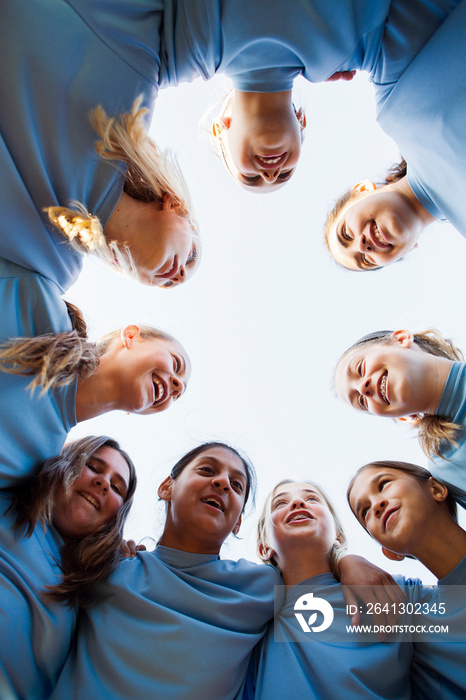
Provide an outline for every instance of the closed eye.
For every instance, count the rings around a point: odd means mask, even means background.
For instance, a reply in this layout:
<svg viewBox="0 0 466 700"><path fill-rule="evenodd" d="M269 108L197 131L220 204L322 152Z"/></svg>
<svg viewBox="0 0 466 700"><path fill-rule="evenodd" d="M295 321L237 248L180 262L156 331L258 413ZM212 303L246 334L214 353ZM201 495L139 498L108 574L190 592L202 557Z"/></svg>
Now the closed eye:
<svg viewBox="0 0 466 700"><path fill-rule="evenodd" d="M261 175L253 176L247 176L243 174L239 175L243 181L247 184L253 184L257 182L261 179Z"/></svg>
<svg viewBox="0 0 466 700"><path fill-rule="evenodd" d="M347 232L346 224L344 222L341 227L340 234L343 239L347 241L351 241L352 239Z"/></svg>
<svg viewBox="0 0 466 700"><path fill-rule="evenodd" d="M277 181L282 181L280 182L286 181L290 178L293 173L293 169L283 172L280 173L277 179Z"/></svg>
<svg viewBox="0 0 466 700"><path fill-rule="evenodd" d="M360 520L364 522L366 519L368 512L369 509L367 507L360 510Z"/></svg>
<svg viewBox="0 0 466 700"><path fill-rule="evenodd" d="M369 261L367 257L363 254L361 254L361 259L360 257L361 264L363 267L370 268L370 269L379 267L380 266L376 264L371 261Z"/></svg>
<svg viewBox="0 0 466 700"><path fill-rule="evenodd" d="M122 491L120 485L117 483L113 483L112 482L111 487L116 493L122 497Z"/></svg>
<svg viewBox="0 0 466 700"><path fill-rule="evenodd" d="M175 373L179 373L179 372L181 368L181 363L178 357L177 357L173 355L174 365L174 369Z"/></svg>
<svg viewBox="0 0 466 700"><path fill-rule="evenodd" d="M358 403L358 407L362 410L366 411L368 410L366 397L359 393L357 401Z"/></svg>

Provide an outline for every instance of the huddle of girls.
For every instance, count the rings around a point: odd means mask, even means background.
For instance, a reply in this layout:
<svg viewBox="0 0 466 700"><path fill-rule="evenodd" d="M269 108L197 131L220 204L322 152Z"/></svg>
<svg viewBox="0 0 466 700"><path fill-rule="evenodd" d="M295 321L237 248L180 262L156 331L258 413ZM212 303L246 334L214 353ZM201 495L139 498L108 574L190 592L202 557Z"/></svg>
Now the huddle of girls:
<svg viewBox="0 0 466 700"><path fill-rule="evenodd" d="M407 642L358 641L345 645L323 639L308 647L294 624L294 607L304 587L333 602L338 630L348 622L339 580L357 584L367 580L359 562L344 555L346 541L342 525L325 493L312 482L281 482L268 497L259 525L258 551L267 566L218 558L227 535L239 532L243 512L254 485L254 473L246 457L224 443L206 443L186 453L159 487L158 497L166 503L166 523L156 550L119 560L122 532L136 486L135 467L112 437L87 437L63 447L68 432L76 423L116 409L145 415L165 410L184 393L192 369L181 343L159 329L134 323L91 343L80 311L60 297L79 275L83 253L91 253L144 284L168 287L186 282L199 265L201 244L189 195L177 164L148 137L146 130L158 89L225 71L235 86L212 125L213 138L230 173L240 185L257 192L273 191L291 179L298 162L307 117L291 100L292 81L299 73L312 82L352 76L354 69L366 70L376 87L381 114L397 121L409 84L424 84L423 71L450 38L458 40L466 4L455 0L415 3L402 0L318 2L266 2L206 0L133 4L112 2L19 0L2 9L0 55L18 84L0 81L0 164L4 174L0 271L2 321L0 355L0 477L2 508L0 531L0 596L3 640L0 656L0 694L2 698L94 697L241 698L249 669L248 689L261 699L290 694L332 699L336 682L347 697L410 698L410 681L419 697L459 697L466 692L457 673L461 655L450 652L447 665L435 643L419 650ZM454 520L453 496L462 503L464 449L463 366L459 350L435 332L384 331L359 341L339 360L335 380L338 393L357 409L414 421L434 476L420 469L375 463L362 469L351 483L348 498L357 518L390 556L415 555L443 582L462 582L466 535ZM382 188L362 182L348 193L326 228L329 249L345 266L367 269L392 262L413 248L423 227L449 209L429 193L422 199L423 173L411 168L410 152L423 163L423 131L411 133L413 150L403 149L408 161ZM410 600L422 600L425 594L420 583L398 580ZM274 627L274 585L284 582L286 589ZM330 676L338 652L338 674ZM410 519L415 510L419 521L413 528Z"/></svg>

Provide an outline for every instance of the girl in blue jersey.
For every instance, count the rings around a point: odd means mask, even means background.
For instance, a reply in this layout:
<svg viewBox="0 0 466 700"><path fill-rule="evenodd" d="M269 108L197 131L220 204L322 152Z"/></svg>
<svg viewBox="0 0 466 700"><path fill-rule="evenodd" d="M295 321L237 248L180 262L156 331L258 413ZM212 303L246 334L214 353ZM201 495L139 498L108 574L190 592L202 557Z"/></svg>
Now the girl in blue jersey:
<svg viewBox="0 0 466 700"><path fill-rule="evenodd" d="M47 461L33 477L31 473L19 486L0 494L0 615L2 622L2 643L0 647L0 697L41 700L49 697L68 654L75 629L77 605L92 599L92 586L111 572L117 564L123 526L130 508L136 484L135 469L129 457L112 438L90 436L68 444L58 456Z"/></svg>
<svg viewBox="0 0 466 700"><path fill-rule="evenodd" d="M363 271L372 270L388 265L399 260L416 247L423 229L442 215L433 216L415 195L409 184L405 160L388 171L384 182L378 185L369 180L361 181L344 193L337 201L328 216L325 228L325 240L330 252L336 261L347 269Z"/></svg>
<svg viewBox="0 0 466 700"><path fill-rule="evenodd" d="M233 561L219 559L220 548L228 535L239 531L243 511L253 485L252 467L237 451L222 443L206 443L192 450L179 461L159 487L158 495L166 504L166 520L162 536L154 552L138 552L136 558L123 560L108 580L97 587L95 604L82 612L79 622L76 645L60 679L54 698L98 697L111 699L145 697L218 699L241 697L250 653L263 634L267 622L273 614L273 586L281 580L273 567L261 567L245 560Z"/></svg>
<svg viewBox="0 0 466 700"><path fill-rule="evenodd" d="M338 395L354 408L360 411L377 415L408 420L418 431L421 446L430 459L429 468L433 475L446 482L457 485L466 491L466 368L461 351L449 340L444 338L438 331L430 330L414 334L406 330L375 332L363 337L345 352L338 362L335 375L335 385Z"/></svg>
<svg viewBox="0 0 466 700"><path fill-rule="evenodd" d="M348 632L349 624L342 589L339 583L339 560L345 550L346 540L341 523L332 505L322 489L311 482L297 482L286 480L279 483L267 497L258 525L258 553L264 561L272 563L280 569L286 589L284 602L269 629L260 649L255 697L270 700L286 697L301 697L329 700L335 697L335 687L342 697L375 698L410 698L409 674L412 652L410 643L391 640L390 645L379 642L375 634L363 638ZM365 615L360 621L369 624L374 620ZM408 595L414 595L416 585Z"/></svg>
<svg viewBox="0 0 466 700"><path fill-rule="evenodd" d="M458 525L456 509L458 489L441 483L426 470L414 464L394 461L376 461L361 467L351 481L347 493L349 504L357 519L370 535L382 545L382 550L389 559L400 561L406 556L417 557L438 579L439 588L433 592L428 618L421 621L425 624L449 626L449 633L442 638L438 635L420 636L415 645L412 681L415 698L431 698L458 699L465 696L466 680L464 672L464 637L465 623L463 587L466 579L466 532Z"/></svg>
<svg viewBox="0 0 466 700"><path fill-rule="evenodd" d="M0 431L0 462L3 468L0 489L21 476L20 469L29 470L31 466L59 452L70 429L80 422L112 410L122 410L147 416L166 410L184 393L191 371L190 361L184 349L174 338L151 326L130 325L107 335L95 344L87 340L86 327L78 310L72 306L74 330L13 340L0 344L0 383L2 393ZM24 431L25 422L29 430Z"/></svg>
<svg viewBox="0 0 466 700"><path fill-rule="evenodd" d="M240 698L251 652L262 636L273 613L273 587L282 580L274 567L259 566L242 559L237 562L219 559L220 548L229 533L238 533L244 508L251 491L253 478L251 467L244 457L227 445L215 442L201 445L185 455L159 487L159 497L167 503L166 520L162 536L154 552L138 552L135 560L124 560L109 579L96 588L96 604L81 613L76 645L59 681L54 697L84 698L97 696L114 700L153 696L175 699L201 698L214 700Z"/></svg>

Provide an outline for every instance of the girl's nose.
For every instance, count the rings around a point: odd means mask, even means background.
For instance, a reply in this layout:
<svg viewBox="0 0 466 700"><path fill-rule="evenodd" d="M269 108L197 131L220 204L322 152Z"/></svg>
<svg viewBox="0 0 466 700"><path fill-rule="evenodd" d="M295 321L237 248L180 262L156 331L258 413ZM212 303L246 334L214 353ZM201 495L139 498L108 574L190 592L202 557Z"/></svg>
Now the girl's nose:
<svg viewBox="0 0 466 700"><path fill-rule="evenodd" d="M370 377L363 377L360 384L360 394L365 396L369 396L369 398L372 394L371 379Z"/></svg>
<svg viewBox="0 0 466 700"><path fill-rule="evenodd" d="M95 476L92 482L95 486L102 488L104 494L108 493L109 487L109 483L107 478L101 474Z"/></svg>
<svg viewBox="0 0 466 700"><path fill-rule="evenodd" d="M280 168L273 170L261 170L260 174L265 181L271 183L275 182L277 179L280 173Z"/></svg>
<svg viewBox="0 0 466 700"><path fill-rule="evenodd" d="M364 233L361 233L361 234L358 239L358 250L363 253L372 251L372 247L370 241L369 241Z"/></svg>
<svg viewBox="0 0 466 700"><path fill-rule="evenodd" d="M298 497L294 498L291 505L291 509L301 508L305 507L305 503L302 498Z"/></svg>
<svg viewBox="0 0 466 700"><path fill-rule="evenodd" d="M212 480L214 487L224 489L222 490L227 491L231 488L230 487L229 481L227 477L222 475L215 475Z"/></svg>
<svg viewBox="0 0 466 700"><path fill-rule="evenodd" d="M375 506L374 510L376 517L380 517L384 510L386 506L386 500L382 498Z"/></svg>
<svg viewBox="0 0 466 700"><path fill-rule="evenodd" d="M171 389L170 394L173 399L179 398L184 392L184 385L182 381L176 376L171 376Z"/></svg>
<svg viewBox="0 0 466 700"><path fill-rule="evenodd" d="M177 274L172 278L174 282L176 282L179 284L185 281L186 277L186 273L185 266L181 265L178 270Z"/></svg>

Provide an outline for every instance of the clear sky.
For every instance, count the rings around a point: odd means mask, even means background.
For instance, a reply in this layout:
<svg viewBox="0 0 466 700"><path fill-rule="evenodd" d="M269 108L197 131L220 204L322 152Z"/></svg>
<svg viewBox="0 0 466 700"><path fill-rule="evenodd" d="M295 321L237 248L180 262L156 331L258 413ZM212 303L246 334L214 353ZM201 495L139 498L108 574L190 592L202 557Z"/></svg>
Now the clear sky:
<svg viewBox="0 0 466 700"><path fill-rule="evenodd" d="M238 541L231 540L224 548L223 556L255 558L254 526L265 495L281 478L313 479L328 491L342 516L353 552L362 554L393 572L421 576L425 582L434 582L433 576L417 562L389 563L356 522L345 503L346 483L357 468L369 460L391 458L427 464L413 431L395 421L357 414L336 398L332 383L335 364L341 352L364 333L385 328L406 328L415 331L435 326L466 351L465 300L466 241L447 223L434 223L421 237L419 248L406 260L372 274L346 272L337 267L323 246L322 229L327 210L344 189L364 178L381 179L386 168L400 157L395 144L377 127L372 89L364 74L347 83L313 85L299 80L295 102L306 107L308 128L299 167L291 181L277 193L262 196L241 190L199 136L199 120L210 104L224 93L222 79L165 90L158 99L150 135L163 147L170 147L178 156L193 197L204 244L203 260L193 280L173 290L148 289L87 260L82 276L68 295L85 313L93 340L113 329L135 321L157 324L180 339L191 356L194 371L186 394L171 410L148 418L115 412L81 424L71 432L71 439L88 434L108 434L117 438L135 461L140 482L126 534L138 540L146 536L157 537L163 518L163 507L157 503L156 489L179 456L200 442L213 439L224 440L246 451L256 466L259 485L256 511L246 518Z"/></svg>

